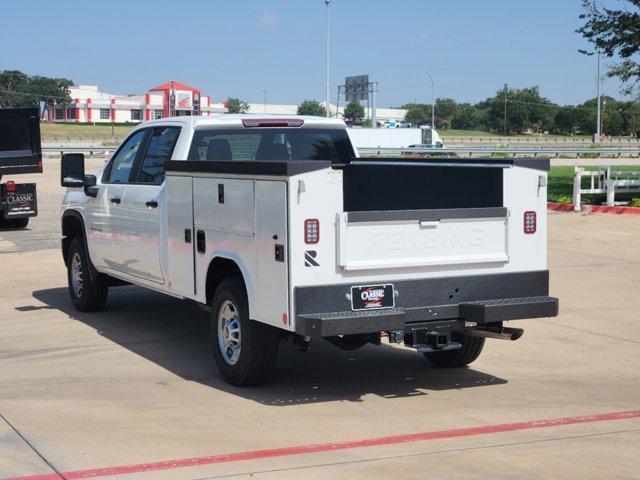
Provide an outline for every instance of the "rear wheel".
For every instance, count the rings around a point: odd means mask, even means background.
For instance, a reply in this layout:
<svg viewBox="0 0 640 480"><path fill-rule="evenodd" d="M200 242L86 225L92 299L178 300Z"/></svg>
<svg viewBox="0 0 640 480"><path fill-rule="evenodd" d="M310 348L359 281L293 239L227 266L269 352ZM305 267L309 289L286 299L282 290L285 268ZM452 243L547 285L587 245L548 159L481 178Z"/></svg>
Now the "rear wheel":
<svg viewBox="0 0 640 480"><path fill-rule="evenodd" d="M218 287L211 304L210 334L215 361L222 375L228 383L238 386L247 386L261 384L266 380L275 367L277 356L279 340L279 333L276 328L249 319L247 295L242 280L236 276L222 281Z"/></svg>
<svg viewBox="0 0 640 480"><path fill-rule="evenodd" d="M89 312L102 310L105 306L108 293L108 286L104 278L100 275L93 281L89 272L89 263L83 242L76 237L70 244L68 252L68 286L70 295L73 303L76 309L82 312Z"/></svg>
<svg viewBox="0 0 640 480"><path fill-rule="evenodd" d="M455 331L452 335L452 341L461 343L461 348L453 350L449 350L424 353L424 356L432 363L440 367L451 368L457 368L466 366L476 360L482 351L485 343L485 338L466 335Z"/></svg>

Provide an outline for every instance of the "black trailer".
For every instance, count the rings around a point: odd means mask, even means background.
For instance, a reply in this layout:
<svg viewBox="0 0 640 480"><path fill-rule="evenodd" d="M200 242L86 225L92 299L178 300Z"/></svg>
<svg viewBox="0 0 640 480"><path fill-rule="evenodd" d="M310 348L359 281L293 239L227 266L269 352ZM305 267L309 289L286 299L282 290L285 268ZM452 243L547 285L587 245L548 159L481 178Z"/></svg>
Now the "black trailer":
<svg viewBox="0 0 640 480"><path fill-rule="evenodd" d="M5 175L42 173L42 152L38 108L13 108L9 109L0 109L0 181ZM37 200L35 183L22 183L18 184L12 181L0 184L0 227L10 227L23 228L27 226L29 218L37 215Z"/></svg>

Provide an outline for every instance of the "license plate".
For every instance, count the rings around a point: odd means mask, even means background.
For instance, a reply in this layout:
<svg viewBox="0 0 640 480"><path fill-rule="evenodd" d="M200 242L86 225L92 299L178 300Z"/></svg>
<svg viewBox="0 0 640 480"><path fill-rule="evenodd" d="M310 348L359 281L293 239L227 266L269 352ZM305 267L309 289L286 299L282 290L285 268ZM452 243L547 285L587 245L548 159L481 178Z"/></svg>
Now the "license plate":
<svg viewBox="0 0 640 480"><path fill-rule="evenodd" d="M357 286L351 287L351 302L352 310L365 310L376 309L393 308L395 305L394 292L394 288L392 284L382 284L380 285L375 285Z"/></svg>
<svg viewBox="0 0 640 480"><path fill-rule="evenodd" d="M26 217L32 217L37 215L37 208L36 185L35 183L28 184L15 184L15 188L9 192L5 185L1 185L1 199L3 216L7 219Z"/></svg>

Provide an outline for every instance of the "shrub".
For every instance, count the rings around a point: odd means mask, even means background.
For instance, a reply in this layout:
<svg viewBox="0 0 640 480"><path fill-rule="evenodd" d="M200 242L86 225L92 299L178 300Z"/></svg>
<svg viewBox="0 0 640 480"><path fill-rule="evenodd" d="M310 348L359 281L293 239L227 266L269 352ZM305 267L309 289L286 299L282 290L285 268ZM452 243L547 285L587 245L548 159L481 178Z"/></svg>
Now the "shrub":
<svg viewBox="0 0 640 480"><path fill-rule="evenodd" d="M573 200L572 201L572 197L568 196L559 196L556 200L557 203L564 204L572 204Z"/></svg>

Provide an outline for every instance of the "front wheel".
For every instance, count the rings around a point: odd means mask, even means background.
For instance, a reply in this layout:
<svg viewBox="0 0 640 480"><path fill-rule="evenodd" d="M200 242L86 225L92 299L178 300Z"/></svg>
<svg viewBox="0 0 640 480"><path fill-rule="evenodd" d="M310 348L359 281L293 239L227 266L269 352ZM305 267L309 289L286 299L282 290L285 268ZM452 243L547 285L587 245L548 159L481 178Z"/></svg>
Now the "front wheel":
<svg viewBox="0 0 640 480"><path fill-rule="evenodd" d="M93 281L89 272L89 263L83 243L80 239L76 238L70 244L68 252L68 286L70 295L73 303L76 309L82 312L100 311L105 308L108 292L108 286L104 279L101 275Z"/></svg>
<svg viewBox="0 0 640 480"><path fill-rule="evenodd" d="M464 367L476 360L482 351L485 343L485 338L481 337L476 337L457 332L452 333L452 341L461 343L461 348L453 350L449 350L424 353L424 355L430 362L439 367L454 368Z"/></svg>
<svg viewBox="0 0 640 480"><path fill-rule="evenodd" d="M216 291L211 306L210 333L213 352L216 363L224 379L229 383L236 386L248 386L261 384L266 380L275 367L277 356L279 340L279 333L276 328L249 319L248 308L248 302L243 282L238 276L222 280Z"/></svg>

